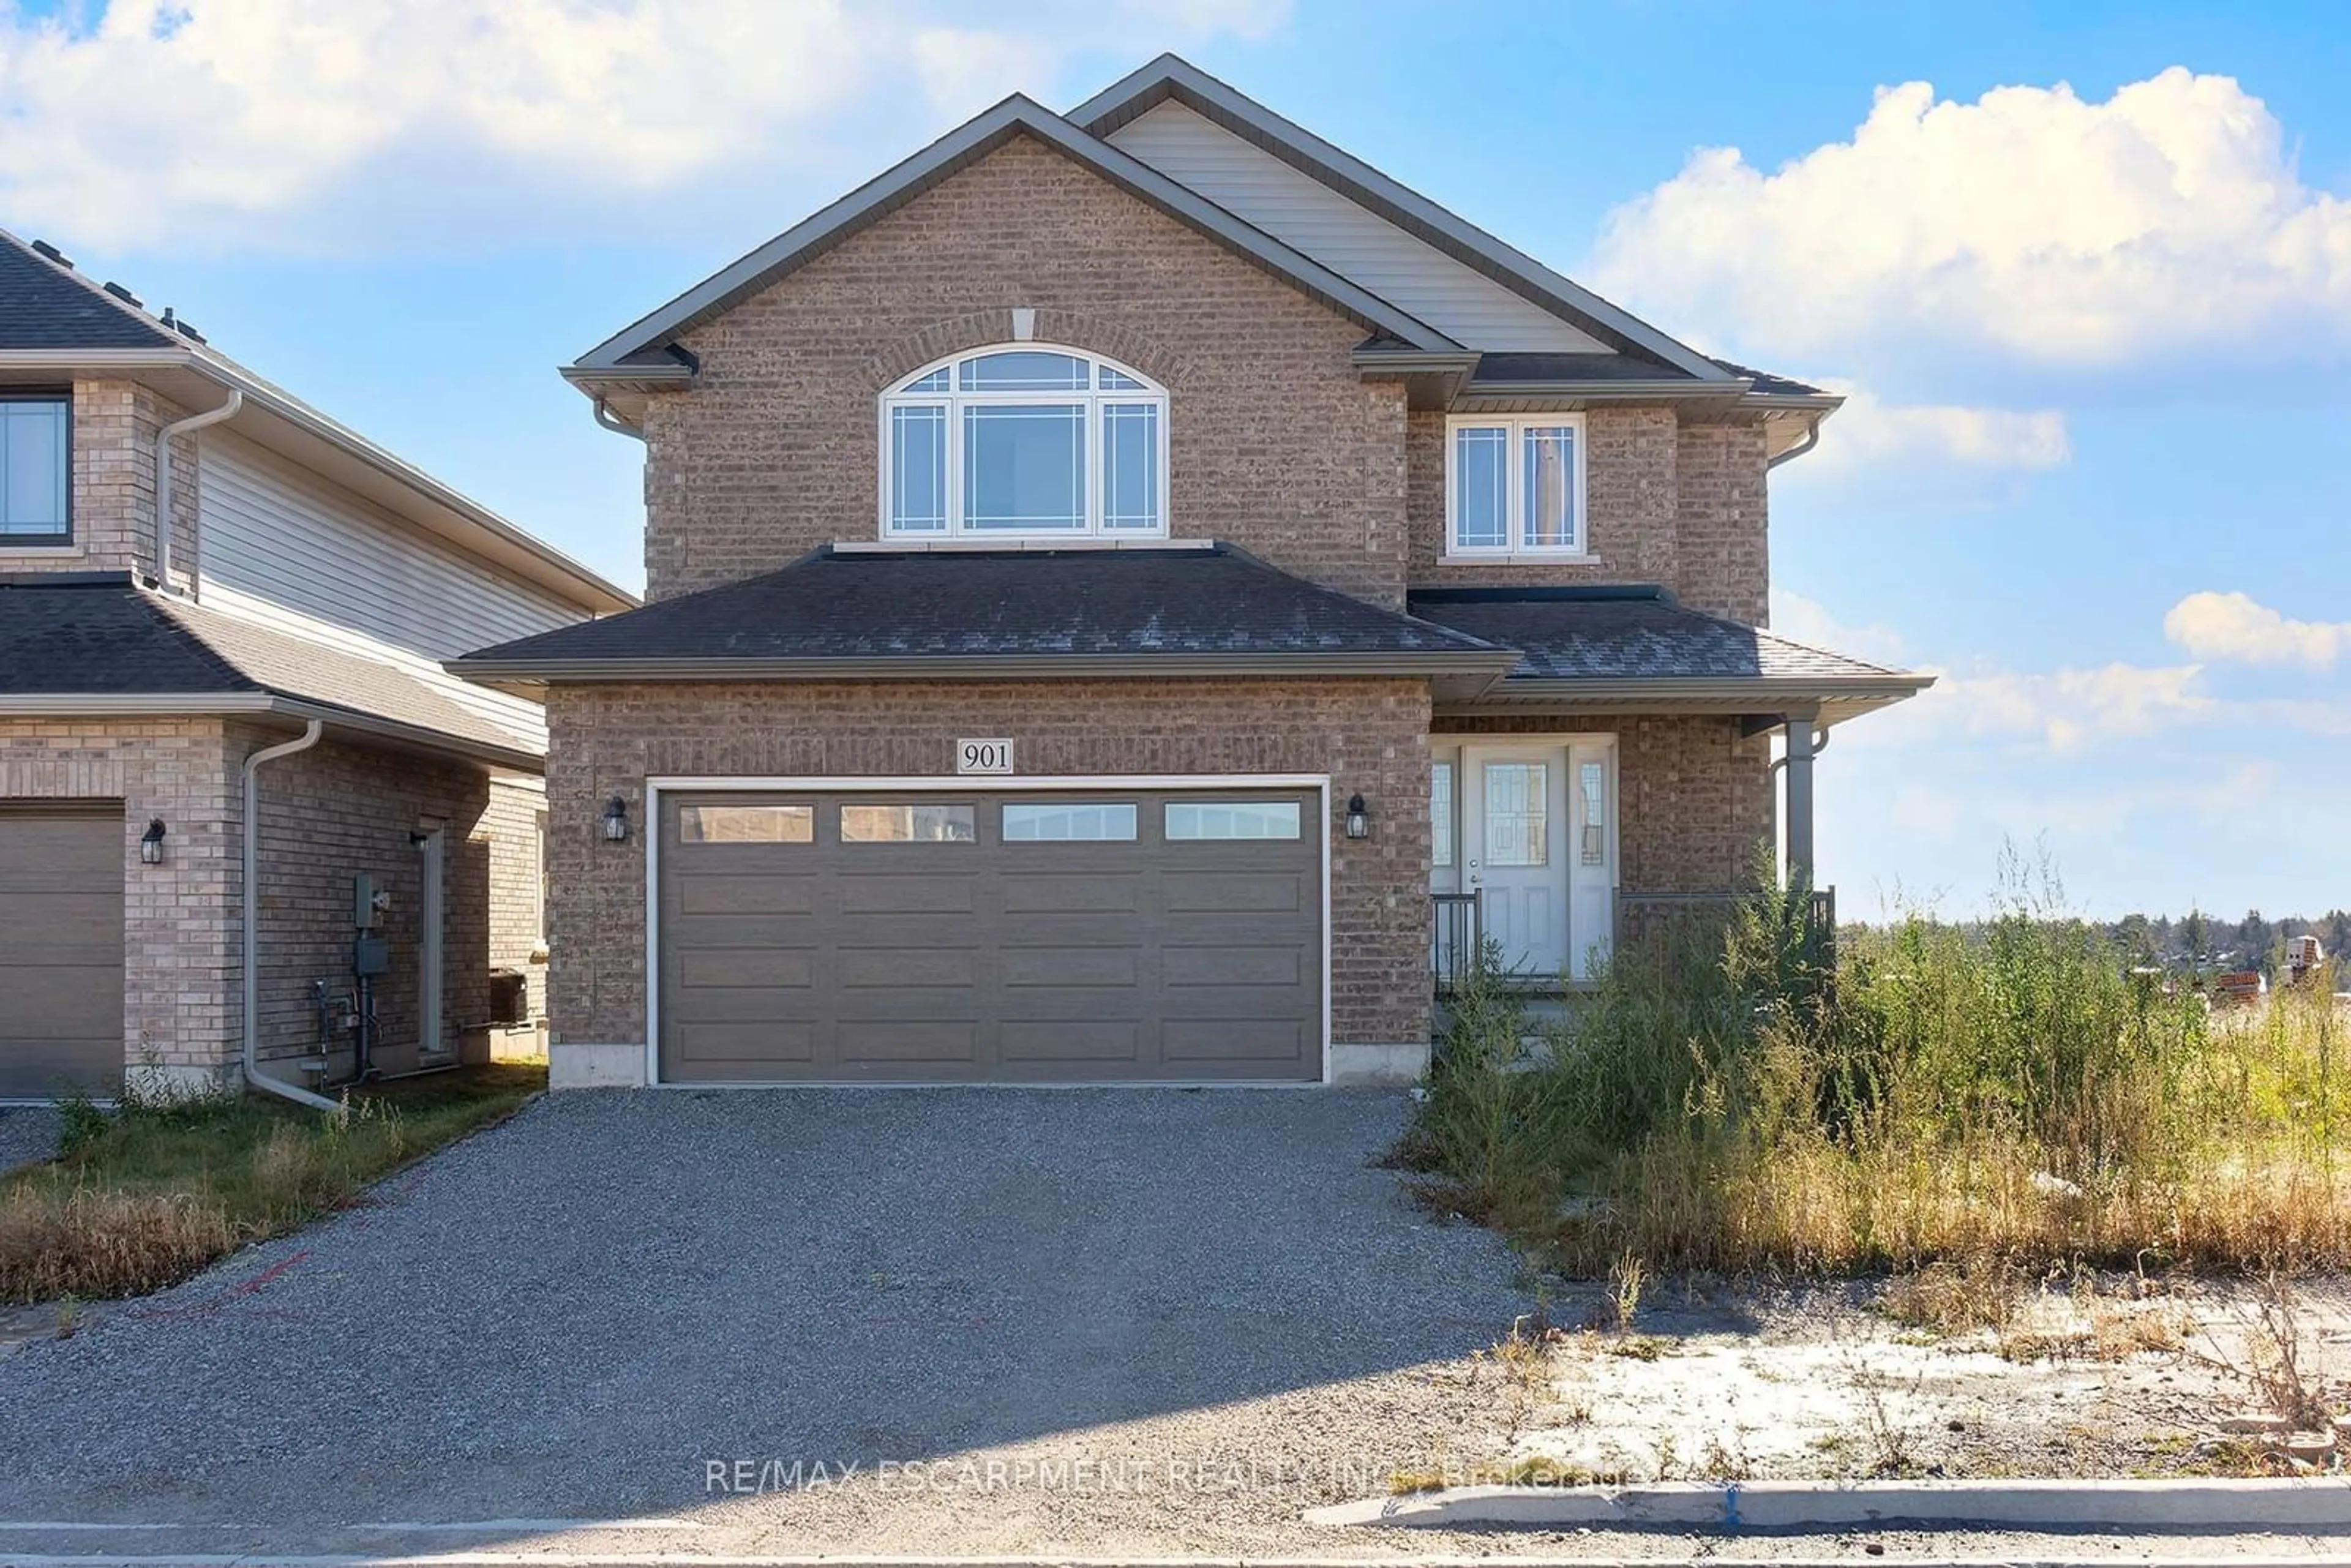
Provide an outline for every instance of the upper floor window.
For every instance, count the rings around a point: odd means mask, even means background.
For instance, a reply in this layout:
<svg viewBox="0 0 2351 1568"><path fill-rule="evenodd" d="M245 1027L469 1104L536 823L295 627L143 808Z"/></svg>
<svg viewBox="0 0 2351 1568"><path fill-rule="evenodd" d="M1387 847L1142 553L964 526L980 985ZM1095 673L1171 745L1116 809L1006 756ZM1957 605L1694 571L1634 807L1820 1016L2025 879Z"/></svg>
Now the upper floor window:
<svg viewBox="0 0 2351 1568"><path fill-rule="evenodd" d="M1447 556L1503 557L1523 554L1579 555L1587 553L1584 517L1585 466L1583 415L1544 414L1501 418L1458 417L1448 422L1447 467Z"/></svg>
<svg viewBox="0 0 2351 1568"><path fill-rule="evenodd" d="M927 368L883 396L881 516L884 538L1149 536L1165 534L1167 502L1167 395L1163 390L1126 368L1072 350L1025 344L967 353Z"/></svg>
<svg viewBox="0 0 2351 1568"><path fill-rule="evenodd" d="M56 394L0 395L0 545L66 543L70 540L69 398Z"/></svg>

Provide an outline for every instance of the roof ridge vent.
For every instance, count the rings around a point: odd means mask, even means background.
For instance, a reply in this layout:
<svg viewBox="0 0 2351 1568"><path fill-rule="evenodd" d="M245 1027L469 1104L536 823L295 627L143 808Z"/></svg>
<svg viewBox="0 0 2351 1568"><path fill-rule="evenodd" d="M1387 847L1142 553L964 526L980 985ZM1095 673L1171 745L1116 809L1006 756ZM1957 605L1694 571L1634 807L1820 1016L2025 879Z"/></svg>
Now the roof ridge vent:
<svg viewBox="0 0 2351 1568"><path fill-rule="evenodd" d="M108 280L101 285L104 291L127 303L134 308L144 309L143 304L137 296L125 287L115 281Z"/></svg>
<svg viewBox="0 0 2351 1568"><path fill-rule="evenodd" d="M69 271L74 269L74 264L57 246L43 239L36 239L30 242L30 248L54 264Z"/></svg>

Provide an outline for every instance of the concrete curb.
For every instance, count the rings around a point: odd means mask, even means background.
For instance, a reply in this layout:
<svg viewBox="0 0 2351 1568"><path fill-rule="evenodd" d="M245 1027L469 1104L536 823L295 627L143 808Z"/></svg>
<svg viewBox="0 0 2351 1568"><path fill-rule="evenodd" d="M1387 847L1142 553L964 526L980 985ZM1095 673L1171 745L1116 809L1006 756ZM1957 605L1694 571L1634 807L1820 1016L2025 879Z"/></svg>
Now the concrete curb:
<svg viewBox="0 0 2351 1568"><path fill-rule="evenodd" d="M1374 1499L1309 1511L1304 1518L1312 1524L1418 1527L1512 1526L1530 1528L1788 1530L1874 1527L1896 1523L2048 1531L2196 1529L2220 1533L2351 1528L2351 1478L2276 1479L2077 1480L1900 1480L1834 1483L1782 1480L1742 1483L1663 1482L1618 1488L1482 1485Z"/></svg>

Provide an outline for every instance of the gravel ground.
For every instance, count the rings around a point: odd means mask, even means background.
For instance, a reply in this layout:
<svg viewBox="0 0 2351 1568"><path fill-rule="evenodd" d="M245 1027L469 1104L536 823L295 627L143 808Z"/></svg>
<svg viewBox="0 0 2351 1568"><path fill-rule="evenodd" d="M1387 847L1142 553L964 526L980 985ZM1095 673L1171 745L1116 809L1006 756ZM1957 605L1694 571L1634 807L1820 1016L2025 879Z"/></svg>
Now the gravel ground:
<svg viewBox="0 0 2351 1568"><path fill-rule="evenodd" d="M869 1091L558 1095L387 1184L365 1208L240 1256L185 1286L0 1361L0 1519L188 1524L207 1548L291 1547L374 1522L684 1517L698 1530L749 1532L766 1551L1364 1552L1373 1543L1301 1525L1301 1508L1380 1490L1392 1469L1499 1451L1497 1375L1470 1360L1525 1310L1505 1250L1480 1230L1429 1224L1373 1159L1400 1129L1406 1104L1387 1092ZM0 1547L37 1551L40 1537L15 1532Z"/></svg>
<svg viewBox="0 0 2351 1568"><path fill-rule="evenodd" d="M0 1173L19 1166L53 1157L57 1152L60 1124L57 1113L46 1107L0 1107Z"/></svg>

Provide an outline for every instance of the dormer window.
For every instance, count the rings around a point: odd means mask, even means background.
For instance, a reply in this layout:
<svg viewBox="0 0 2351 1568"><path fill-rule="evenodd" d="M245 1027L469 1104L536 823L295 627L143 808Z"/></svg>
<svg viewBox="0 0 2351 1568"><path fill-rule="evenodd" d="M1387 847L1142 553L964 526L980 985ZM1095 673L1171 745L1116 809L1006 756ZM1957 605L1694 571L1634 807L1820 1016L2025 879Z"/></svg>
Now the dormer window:
<svg viewBox="0 0 2351 1568"><path fill-rule="evenodd" d="M1584 515L1585 466L1583 415L1556 413L1508 417L1457 417L1448 422L1447 461L1447 556L1504 560L1515 557L1580 557L1588 553Z"/></svg>
<svg viewBox="0 0 2351 1568"><path fill-rule="evenodd" d="M882 399L881 528L886 538L1150 537L1165 535L1167 506L1167 394L1129 368L1071 349L1023 344L972 352L925 368Z"/></svg>

